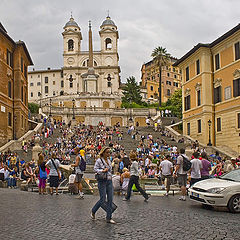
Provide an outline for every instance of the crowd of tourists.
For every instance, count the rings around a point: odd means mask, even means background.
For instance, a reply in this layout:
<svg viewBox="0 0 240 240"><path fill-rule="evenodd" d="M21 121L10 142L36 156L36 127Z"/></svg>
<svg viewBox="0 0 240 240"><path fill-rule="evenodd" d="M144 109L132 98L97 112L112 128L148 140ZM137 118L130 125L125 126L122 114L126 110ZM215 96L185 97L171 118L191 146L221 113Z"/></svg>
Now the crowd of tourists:
<svg viewBox="0 0 240 240"><path fill-rule="evenodd" d="M50 122L44 121L44 125L40 132L34 135L30 142L23 139L22 146L23 153L27 153L28 149L34 146L34 139L37 137L41 138L42 150L37 159L30 161L26 161L10 150L0 154L0 174L1 180L7 181L9 187L16 187L18 178L26 181L26 184L37 183L39 188L39 194L46 194L46 183L49 182L50 186L50 195L54 193L53 188L58 196L58 188L60 181L64 179L64 175L60 168L60 165L69 165L74 169L74 173L70 175L69 182L75 186L80 199L83 199L82 181L87 164L95 164L94 170L99 175L105 175L106 180L98 179L98 185L100 196L99 202L93 207L91 215L93 220L98 209L105 201L107 194L109 205L112 201L111 199L112 191L116 191L124 195L124 201L130 200L132 190L139 191L143 196L146 202L150 196L141 187L138 180L142 178L156 179L162 190L165 189L165 196L168 196L171 184L178 184L181 189L181 195L179 199L185 201L187 188L198 181L223 174L239 167L240 165L240 157L235 159L222 159L217 151L214 155L207 156L205 150L200 148L197 141L192 144L192 156L189 158L186 154L184 148L179 149L173 137L165 130L154 126L154 130L158 132L156 139L150 134L142 134L140 130L132 126L128 130L125 134L129 134L138 143L136 149L132 149L129 155L124 148L124 142L125 136L119 123L112 127L107 127L101 122L95 127L82 124L72 127L71 123L67 124L59 121ZM56 141L50 140L55 130L58 136ZM107 221L111 221L110 206L107 212ZM170 145L164 140L166 136L172 140Z"/></svg>

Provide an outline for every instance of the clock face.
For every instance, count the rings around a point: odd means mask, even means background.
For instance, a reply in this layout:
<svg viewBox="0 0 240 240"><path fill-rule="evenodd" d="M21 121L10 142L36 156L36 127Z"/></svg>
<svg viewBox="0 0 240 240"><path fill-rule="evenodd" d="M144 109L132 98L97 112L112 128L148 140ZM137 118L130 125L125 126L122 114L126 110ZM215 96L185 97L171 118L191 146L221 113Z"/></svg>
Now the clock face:
<svg viewBox="0 0 240 240"><path fill-rule="evenodd" d="M75 60L74 62L74 58L70 57L67 59L68 64L70 65L74 64Z"/></svg>

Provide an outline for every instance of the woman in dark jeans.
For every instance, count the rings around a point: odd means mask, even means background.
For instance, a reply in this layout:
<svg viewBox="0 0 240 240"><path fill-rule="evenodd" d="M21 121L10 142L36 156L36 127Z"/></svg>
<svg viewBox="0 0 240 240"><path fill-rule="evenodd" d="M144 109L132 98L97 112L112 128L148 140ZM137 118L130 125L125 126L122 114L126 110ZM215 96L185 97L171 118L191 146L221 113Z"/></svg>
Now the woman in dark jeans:
<svg viewBox="0 0 240 240"><path fill-rule="evenodd" d="M106 147L105 147L101 149L100 154L100 158L97 159L95 164L94 169L96 173L107 173L107 180L98 180L98 187L100 196L100 200L96 203L92 209L91 213L91 217L94 221L95 219L95 215L97 211L102 205L106 200L106 195L107 197L107 212L106 219L108 223L110 223L114 224L115 222L112 218L112 209L113 193L112 176L111 171L112 173L112 167L110 159L109 160L110 154L110 148Z"/></svg>

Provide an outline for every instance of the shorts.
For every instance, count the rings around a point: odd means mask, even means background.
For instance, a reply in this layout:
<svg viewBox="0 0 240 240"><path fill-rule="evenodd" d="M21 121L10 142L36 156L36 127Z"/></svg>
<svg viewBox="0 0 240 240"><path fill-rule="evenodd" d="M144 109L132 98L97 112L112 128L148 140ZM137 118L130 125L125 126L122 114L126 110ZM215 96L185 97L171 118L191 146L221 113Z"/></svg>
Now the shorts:
<svg viewBox="0 0 240 240"><path fill-rule="evenodd" d="M171 184L172 176L170 175L162 175L162 181L164 182L166 178L167 180L166 185L168 188Z"/></svg>
<svg viewBox="0 0 240 240"><path fill-rule="evenodd" d="M185 186L186 188L187 182L187 174L179 174L178 177L178 184L181 186Z"/></svg>
<svg viewBox="0 0 240 240"><path fill-rule="evenodd" d="M76 184L77 183L81 183L83 175L84 174L81 174L77 173L75 179Z"/></svg>
<svg viewBox="0 0 240 240"><path fill-rule="evenodd" d="M59 177L57 176L50 176L49 181L50 183L50 187L56 187L57 188L59 184Z"/></svg>

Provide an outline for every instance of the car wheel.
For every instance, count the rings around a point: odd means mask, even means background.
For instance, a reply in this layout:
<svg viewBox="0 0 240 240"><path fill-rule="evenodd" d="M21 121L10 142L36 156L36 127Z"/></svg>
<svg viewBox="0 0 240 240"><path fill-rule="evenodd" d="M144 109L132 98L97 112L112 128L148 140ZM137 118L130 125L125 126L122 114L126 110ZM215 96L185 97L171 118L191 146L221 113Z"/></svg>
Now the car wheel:
<svg viewBox="0 0 240 240"><path fill-rule="evenodd" d="M240 213L240 194L239 194L232 196L228 203L228 208L230 212L235 213Z"/></svg>
<svg viewBox="0 0 240 240"><path fill-rule="evenodd" d="M211 210L214 208L213 206L205 204L202 204L202 206L204 209Z"/></svg>

